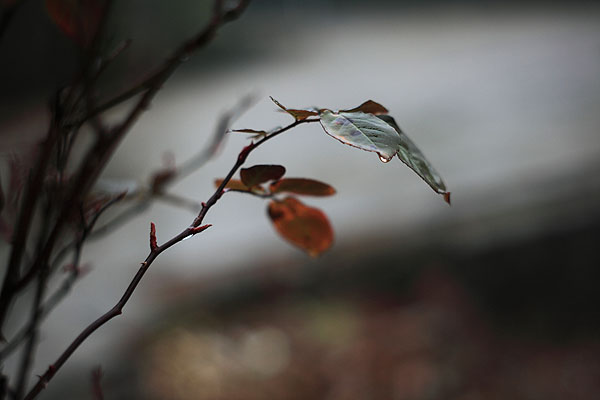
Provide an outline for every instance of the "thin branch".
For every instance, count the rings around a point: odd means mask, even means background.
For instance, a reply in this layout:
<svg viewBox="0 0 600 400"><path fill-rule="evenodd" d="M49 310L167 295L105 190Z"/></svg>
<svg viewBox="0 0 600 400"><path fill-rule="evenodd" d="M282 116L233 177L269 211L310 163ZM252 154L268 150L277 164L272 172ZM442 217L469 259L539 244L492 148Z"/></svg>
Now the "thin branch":
<svg viewBox="0 0 600 400"><path fill-rule="evenodd" d="M38 271L46 267L55 242L68 216L63 213L59 215L59 219L55 226L61 229L55 229L51 232L46 244L36 258L28 273L25 274L26 279L20 277L20 271L22 259L25 252L30 229L36 209L36 204L40 195L55 145L59 142L60 137L63 132L63 119L65 112L60 96L60 92L57 92L51 106L52 116L48 133L41 149L39 158L31 173L31 178L26 188L24 199L20 208L12 243L12 247L7 270L0 294L0 337L2 337L1 329L14 296L33 278ZM93 39L90 52L84 68L84 76L91 65L99 45L101 33L106 23L106 17L112 3L112 0L106 2L99 29ZM10 18L15 9L25 1L18 1L6 9L0 27L0 36L5 28L5 17ZM74 90L70 89L66 102L66 105L74 94ZM79 186L76 190L80 191L86 186ZM75 203L70 203L66 205L70 208Z"/></svg>
<svg viewBox="0 0 600 400"><path fill-rule="evenodd" d="M197 212L200 206L197 202L164 192L165 189L199 169L207 162L212 159L223 142L230 126L236 119L254 103L254 96L248 95L241 99L237 105L232 109L226 112L220 117L208 146L173 170L169 176L161 181L159 185L153 182L154 187L141 190L135 204L132 205L120 213L102 226L97 228L90 234L89 239L97 239L125 224L131 219L145 211L149 208L155 198L157 200L162 200L176 205L185 207Z"/></svg>
<svg viewBox="0 0 600 400"><path fill-rule="evenodd" d="M26 388L30 370L34 355L38 337L40 320L41 320L41 311L39 305L42 301L46 290L46 286L49 275L49 266L47 266L41 270L38 276L36 291L32 311L31 325L32 329L25 347L17 376L17 382L15 399L20 399L22 398Z"/></svg>
<svg viewBox="0 0 600 400"><path fill-rule="evenodd" d="M103 213L113 205L122 200L123 194L110 200L101 207L92 217L89 223L85 224L76 242L71 245L75 250L68 277L62 283L56 291L42 304L38 304L39 313L17 332L11 340L4 346L0 352L0 360L3 360L16 350L21 342L32 335L37 325L47 317L50 313L70 291L74 283L79 277L81 272L80 265L80 260L83 247L98 220ZM63 257L57 257L51 265L50 274L57 269Z"/></svg>
<svg viewBox="0 0 600 400"><path fill-rule="evenodd" d="M19 278L21 262L25 252L27 240L35 212L37 200L39 199L47 168L51 158L52 150L59 136L59 123L61 117L58 104L58 98L55 101L55 109L48 133L44 142L40 150L40 155L28 181L15 226L15 230L12 237L12 246L9 260L0 295L0 337L2 337L1 329L4 323L6 315L11 304L14 294L18 291L15 287Z"/></svg>
<svg viewBox="0 0 600 400"><path fill-rule="evenodd" d="M212 18L204 30L186 42L178 49L174 53L161 68L141 82L126 90L122 93L108 100L89 112L79 123L82 123L110 109L127 101L144 92L148 94L161 86L181 63L185 62L194 51L208 43L214 36L219 27L229 22L236 20L245 11L251 0L240 0L237 6L223 13L219 12L221 11L223 0L216 0ZM140 103L144 103L143 99Z"/></svg>
<svg viewBox="0 0 600 400"><path fill-rule="evenodd" d="M62 209L58 214L57 221L52 230L46 245L36 258L31 267L15 285L19 290L28 284L42 266L50 257L56 242L61 235L65 222L69 220L73 208L78 202L82 195L88 191L97 178L123 138L145 110L149 108L151 102L162 86L182 62L188 59L193 52L209 43L214 37L217 31L222 25L235 19L241 14L248 4L250 0L241 0L237 6L221 15L217 14L213 15L210 22L202 31L179 47L167 61L161 70L157 72L151 80L152 84L138 101L122 122L116 127L112 129L110 135L99 137L96 143L90 150L85 158L86 162L81 167L73 180L70 192L66 195Z"/></svg>
<svg viewBox="0 0 600 400"><path fill-rule="evenodd" d="M181 241L206 229L208 225L200 226L211 207L215 205L224 193L224 188L236 172L245 162L249 154L255 149L267 141L301 124L319 121L315 119L307 119L301 121L297 121L276 131L260 140L243 148L233 166L221 184L203 205L202 209L189 227L162 245L153 246L150 252L118 302L108 311L85 328L39 379L37 383L26 396L24 400L30 400L36 397L81 344L93 333L99 328L115 317L122 314L124 308L152 263L160 254Z"/></svg>
<svg viewBox="0 0 600 400"><path fill-rule="evenodd" d="M215 155L224 140L231 125L237 118L254 104L255 98L251 95L247 95L241 99L237 105L231 110L222 115L216 127L212 138L207 147L195 156L183 163L180 167L176 169L174 176L167 182L171 184L186 177L200 168Z"/></svg>

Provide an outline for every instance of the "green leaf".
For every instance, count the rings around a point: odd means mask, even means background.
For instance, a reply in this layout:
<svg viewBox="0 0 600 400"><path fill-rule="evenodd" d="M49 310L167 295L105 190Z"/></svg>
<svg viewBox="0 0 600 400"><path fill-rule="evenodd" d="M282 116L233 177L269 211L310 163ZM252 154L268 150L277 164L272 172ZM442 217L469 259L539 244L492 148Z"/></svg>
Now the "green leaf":
<svg viewBox="0 0 600 400"><path fill-rule="evenodd" d="M303 195L322 196L327 196L335 194L335 189L331 186L325 183L316 180L303 178L285 178L270 184L270 190L272 194L285 192L292 193Z"/></svg>
<svg viewBox="0 0 600 400"><path fill-rule="evenodd" d="M45 0L46 8L50 17L62 32L81 46L85 47L89 45L96 34L107 7L107 0Z"/></svg>
<svg viewBox="0 0 600 400"><path fill-rule="evenodd" d="M285 167L278 165L256 165L249 168L242 168L240 172L242 182L248 187L252 187L266 182L280 179L285 173Z"/></svg>
<svg viewBox="0 0 600 400"><path fill-rule="evenodd" d="M398 155L399 159L415 172L436 192L443 195L445 200L450 204L450 195L447 191L445 185L437 172L414 143L402 131L391 116L383 115L375 115L362 112L344 112L334 113L329 110L323 110L320 115L320 122L326 133L344 143L368 151L377 153L381 161L385 163L389 162L394 155Z"/></svg>
<svg viewBox="0 0 600 400"><path fill-rule="evenodd" d="M380 104L371 100L367 100L367 101L363 103L359 106L349 110L342 110L338 111L347 113L358 112L368 113L376 115L381 114L387 114L388 110Z"/></svg>
<svg viewBox="0 0 600 400"><path fill-rule="evenodd" d="M319 113L315 111L310 110L294 109L289 109L284 106L272 97L270 97L273 102L284 111L291 115L297 121L305 120L306 119L312 116L316 116L320 114Z"/></svg>
<svg viewBox="0 0 600 400"><path fill-rule="evenodd" d="M381 159L385 159L389 161L398 151L399 137L395 129L384 121L371 114L361 112L347 113L342 112L338 113L334 113L329 110L324 110L320 116L320 122L326 133L344 143L364 150L378 153Z"/></svg>
<svg viewBox="0 0 600 400"><path fill-rule="evenodd" d="M442 178L425 156L406 134L402 131L392 116L384 115L379 115L378 118L384 121L394 128L398 134L400 138L399 146L397 156L402 162L414 171L436 192L443 195L446 202L450 205L450 192L448 192Z"/></svg>

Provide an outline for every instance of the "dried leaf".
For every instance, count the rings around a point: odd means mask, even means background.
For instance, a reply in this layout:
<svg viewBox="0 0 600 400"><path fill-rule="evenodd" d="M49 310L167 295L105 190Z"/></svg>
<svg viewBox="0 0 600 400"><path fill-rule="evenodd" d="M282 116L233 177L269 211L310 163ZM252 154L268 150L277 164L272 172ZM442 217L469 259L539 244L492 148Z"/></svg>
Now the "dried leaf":
<svg viewBox="0 0 600 400"><path fill-rule="evenodd" d="M240 172L241 179L244 184L248 187L253 187L269 181L277 180L281 178L285 173L285 167L278 165L256 165L249 168L242 168Z"/></svg>
<svg viewBox="0 0 600 400"><path fill-rule="evenodd" d="M269 133L263 130L245 129L236 129L234 130L230 130L230 132L239 133L249 133L254 134L253 137L263 137L267 135Z"/></svg>
<svg viewBox="0 0 600 400"><path fill-rule="evenodd" d="M321 196L329 196L336 193L335 189L331 186L325 183L316 180L303 178L285 178L270 184L270 189L271 193L283 193L281 192L293 193L302 195Z"/></svg>
<svg viewBox="0 0 600 400"><path fill-rule="evenodd" d="M341 110L338 112L344 112L348 113L359 112L368 113L376 115L381 114L388 114L388 110L380 104L371 100L367 100L367 101L363 103L359 106L349 110Z"/></svg>
<svg viewBox="0 0 600 400"><path fill-rule="evenodd" d="M248 187L240 180L235 179L231 179L224 188L225 189L240 191L258 194L266 194L266 189L261 186ZM223 179L216 179L215 182L215 187L219 187L223 181Z"/></svg>
<svg viewBox="0 0 600 400"><path fill-rule="evenodd" d="M284 106L272 97L270 97L273 102L284 111L291 115L291 116L295 118L296 121L301 121L306 119L312 116L316 116L319 115L318 112L310 110L294 109L289 109Z"/></svg>
<svg viewBox="0 0 600 400"><path fill-rule="evenodd" d="M106 0L45 0L46 8L50 17L63 33L80 45L84 47L90 44L98 29L106 8Z"/></svg>
<svg viewBox="0 0 600 400"><path fill-rule="evenodd" d="M333 230L327 217L323 212L315 208L309 207L292 197L288 197L282 201L270 201L268 208L268 214L272 221L277 232L289 242L305 251L312 256L317 256L329 248L333 242Z"/></svg>
<svg viewBox="0 0 600 400"><path fill-rule="evenodd" d="M246 191L250 192L251 190L249 187L244 184L241 180L232 179L226 184L225 189L229 189L236 190ZM215 181L215 187L219 187L225 179L218 179L216 180Z"/></svg>

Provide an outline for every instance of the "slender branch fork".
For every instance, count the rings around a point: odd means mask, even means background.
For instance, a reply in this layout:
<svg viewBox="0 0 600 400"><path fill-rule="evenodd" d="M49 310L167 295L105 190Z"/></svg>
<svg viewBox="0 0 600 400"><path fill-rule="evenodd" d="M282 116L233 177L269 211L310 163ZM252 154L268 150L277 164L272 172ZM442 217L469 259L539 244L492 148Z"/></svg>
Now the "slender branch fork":
<svg viewBox="0 0 600 400"><path fill-rule="evenodd" d="M44 141L40 147L39 156L29 175L17 216L7 270L0 291L0 339L4 340L1 333L11 303L34 278L38 278L38 287L30 325L26 328L24 337L29 335L30 341L23 358L17 391L12 394L20 398L27 380L28 370L36 340L34 333L46 310L41 304L48 275L53 272L51 258L70 221L83 201L84 196L92 186L122 139L148 107L163 85L173 73L192 53L210 43L221 26L238 18L246 9L251 0L239 0L236 6L226 9L223 5L225 0L214 0L214 9L208 24L194 36L177 48L161 67L141 83L109 101L96 106L93 94L97 79L107 66L128 44L123 45L97 65L100 54L100 38L112 0L107 0L101 25L90 46L84 53L81 75L75 78L71 86L56 93L50 108L52 118ZM48 218L46 227L39 237L36 251L26 268L23 261L31 236L40 198L46 195L44 182L53 162L52 156L55 150L62 191L60 203L52 210L54 218ZM72 178L63 184L62 173L72 142L82 126L88 123L96 133L96 142L91 145ZM125 118L113 127L105 127L99 117L104 111L138 95L139 96ZM0 23L0 41L19 4L24 4L22 0L4 8ZM140 270L145 270L158 254L187 236L183 236L177 240L168 242L151 252ZM0 400L4 398L8 391L5 377L0 372ZM135 277L121 301L123 306L139 282ZM185 231L188 236L204 230L199 223ZM201 158L188 165L189 169L203 162ZM36 397L35 387L26 398ZM2 355L13 350L3 346ZM207 210L204 206L201 211L202 220ZM186 175L190 170L186 170L176 176ZM62 365L73 351L57 365ZM79 117L82 106L84 118ZM44 384L50 379L40 379Z"/></svg>
<svg viewBox="0 0 600 400"><path fill-rule="evenodd" d="M202 209L193 221L191 225L180 233L161 245L154 244L156 239L154 229L152 229L150 243L151 250L118 302L109 310L85 328L39 379L37 383L26 396L24 400L29 400L35 398L82 343L94 332L113 318L122 314L124 308L150 266L159 255L176 244L187 238L203 231L212 225L202 225L204 219L211 207L215 205L225 192L225 187L237 171L245 162L249 154L255 149L267 141L299 125L318 121L318 119L305 119L291 124L277 130L257 142L244 147L238 156L236 161L222 182L209 199L202 205Z"/></svg>

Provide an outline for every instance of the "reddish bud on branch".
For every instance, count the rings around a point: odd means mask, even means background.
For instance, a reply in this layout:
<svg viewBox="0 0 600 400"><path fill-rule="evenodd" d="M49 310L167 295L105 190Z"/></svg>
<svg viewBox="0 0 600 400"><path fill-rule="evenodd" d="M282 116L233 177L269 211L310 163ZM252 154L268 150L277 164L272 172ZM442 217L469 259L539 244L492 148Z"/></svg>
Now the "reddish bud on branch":
<svg viewBox="0 0 600 400"><path fill-rule="evenodd" d="M246 159L248 155L253 149L255 146L255 144L253 142L248 145L244 147L241 151L238 156L238 162L241 163L245 162Z"/></svg>
<svg viewBox="0 0 600 400"><path fill-rule="evenodd" d="M212 226L212 224L207 224L198 227L194 227L190 228L190 231L192 235L194 235L202 232Z"/></svg>
<svg viewBox="0 0 600 400"><path fill-rule="evenodd" d="M150 248L152 252L156 251L158 247L157 243L156 232L156 228L154 223L152 222L151 221L150 236Z"/></svg>

